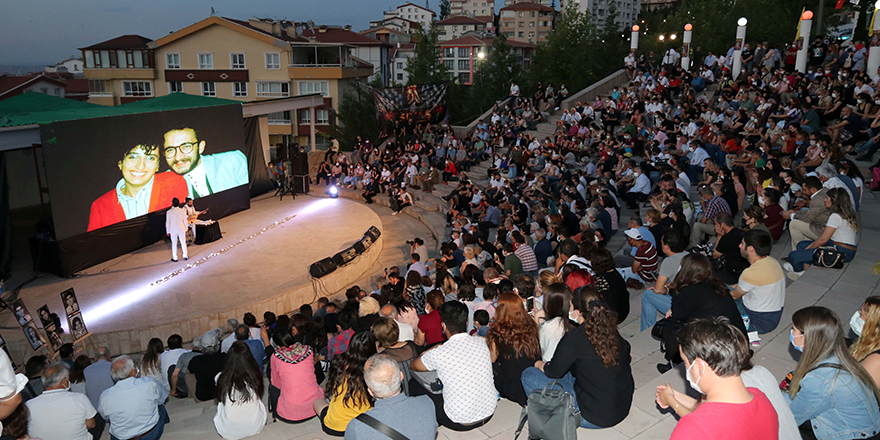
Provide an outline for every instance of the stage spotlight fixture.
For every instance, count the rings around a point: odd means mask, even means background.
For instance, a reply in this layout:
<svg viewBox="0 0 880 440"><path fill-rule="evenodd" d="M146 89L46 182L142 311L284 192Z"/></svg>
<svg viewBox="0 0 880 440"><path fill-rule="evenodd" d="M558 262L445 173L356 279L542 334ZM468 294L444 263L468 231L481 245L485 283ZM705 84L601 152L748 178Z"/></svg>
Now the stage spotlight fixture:
<svg viewBox="0 0 880 440"><path fill-rule="evenodd" d="M337 198L338 196L338 189L335 185L331 185L328 190L327 193L332 198Z"/></svg>

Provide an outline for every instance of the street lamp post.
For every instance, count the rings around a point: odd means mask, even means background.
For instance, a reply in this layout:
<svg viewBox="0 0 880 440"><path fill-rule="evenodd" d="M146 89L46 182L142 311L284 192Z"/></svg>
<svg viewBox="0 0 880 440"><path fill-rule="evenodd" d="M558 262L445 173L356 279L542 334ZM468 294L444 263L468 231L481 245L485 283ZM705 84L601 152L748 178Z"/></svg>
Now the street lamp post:
<svg viewBox="0 0 880 440"><path fill-rule="evenodd" d="M872 79L876 79L878 75L878 67L880 67L880 15L880 0L878 0L875 5L872 33L869 44L869 51L867 63L867 72Z"/></svg>
<svg viewBox="0 0 880 440"><path fill-rule="evenodd" d="M688 71L690 68L690 46L692 39L692 24L686 24L684 28L683 41L683 48L681 61L681 65L682 69Z"/></svg>
<svg viewBox="0 0 880 440"><path fill-rule="evenodd" d="M638 25L634 25L633 27L632 25L631 42L631 52L634 53L636 52L638 48L639 32L640 28Z"/></svg>
<svg viewBox="0 0 880 440"><path fill-rule="evenodd" d="M731 74L733 79L736 79L742 69L742 54L746 33L746 26L748 21L745 17L741 17L737 22L736 39L735 49L733 55L733 66Z"/></svg>
<svg viewBox="0 0 880 440"><path fill-rule="evenodd" d="M800 24L800 30L797 43L797 48L795 68L799 73L805 73L808 55L810 34L813 15L812 11L807 10L802 14Z"/></svg>

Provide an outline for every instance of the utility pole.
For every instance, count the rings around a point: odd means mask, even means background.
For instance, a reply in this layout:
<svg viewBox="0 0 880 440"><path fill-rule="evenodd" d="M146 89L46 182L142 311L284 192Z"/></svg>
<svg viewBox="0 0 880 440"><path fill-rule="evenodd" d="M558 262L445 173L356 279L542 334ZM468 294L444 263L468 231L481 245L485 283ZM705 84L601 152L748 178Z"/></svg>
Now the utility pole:
<svg viewBox="0 0 880 440"><path fill-rule="evenodd" d="M825 6L825 0L820 0L818 11L817 22L816 35L819 36L823 35L823 18Z"/></svg>

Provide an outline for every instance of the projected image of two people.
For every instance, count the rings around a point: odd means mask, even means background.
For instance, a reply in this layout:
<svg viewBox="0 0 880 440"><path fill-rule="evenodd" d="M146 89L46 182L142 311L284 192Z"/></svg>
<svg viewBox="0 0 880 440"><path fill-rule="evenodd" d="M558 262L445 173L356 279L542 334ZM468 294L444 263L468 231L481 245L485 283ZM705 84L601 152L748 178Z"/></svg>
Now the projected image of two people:
<svg viewBox="0 0 880 440"><path fill-rule="evenodd" d="M170 207L172 198L183 200L187 197L197 199L248 183L248 169L246 157L241 151L236 150L210 154L210 149L205 140L200 139L195 129L187 127L178 127L165 132L163 136L123 146L119 151L120 157L117 165L122 176L115 187L92 202L87 230L91 231ZM169 169L160 173L164 163Z"/></svg>

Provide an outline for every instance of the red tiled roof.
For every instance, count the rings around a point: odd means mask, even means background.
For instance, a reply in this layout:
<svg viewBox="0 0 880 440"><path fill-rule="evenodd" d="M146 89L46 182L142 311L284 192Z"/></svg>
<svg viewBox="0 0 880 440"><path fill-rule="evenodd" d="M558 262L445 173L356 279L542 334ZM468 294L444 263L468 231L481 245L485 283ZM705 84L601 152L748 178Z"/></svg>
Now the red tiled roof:
<svg viewBox="0 0 880 440"><path fill-rule="evenodd" d="M286 34L280 35L276 35L272 33L251 25L248 21L234 19L226 17L219 17L225 20L247 28L254 31L283 41L296 42L304 42L308 40L298 37L292 37Z"/></svg>
<svg viewBox="0 0 880 440"><path fill-rule="evenodd" d="M387 44L373 38L362 35L359 33L335 27L328 27L325 32L321 32L321 28L310 29L302 32L302 36L308 38L314 37L319 43L334 43L351 44L357 46L378 46Z"/></svg>
<svg viewBox="0 0 880 440"><path fill-rule="evenodd" d="M84 93L88 94L89 90L89 83L87 79L79 78L72 78L66 80L67 87L65 89L65 94L71 94Z"/></svg>
<svg viewBox="0 0 880 440"><path fill-rule="evenodd" d="M79 49L82 50L129 49L147 49L147 43L153 40L139 35L124 35L97 44Z"/></svg>
<svg viewBox="0 0 880 440"><path fill-rule="evenodd" d="M494 23L494 16L488 15L484 16L475 16L474 18L490 25Z"/></svg>
<svg viewBox="0 0 880 440"><path fill-rule="evenodd" d="M471 24L478 25L482 25L486 24L486 22L467 16L454 16L438 22L437 21L436 25L467 25Z"/></svg>
<svg viewBox="0 0 880 440"><path fill-rule="evenodd" d="M23 87L31 83L35 83L41 81L48 81L66 87L66 83L59 79L49 77L43 74L34 74L22 76L0 75L0 96L19 88ZM88 88L88 84L86 81L86 88Z"/></svg>
<svg viewBox="0 0 880 440"><path fill-rule="evenodd" d="M501 11L510 10L520 10L537 11L548 12L555 11L555 9L551 7L537 3L525 2L523 3L518 3L508 6L501 8Z"/></svg>

